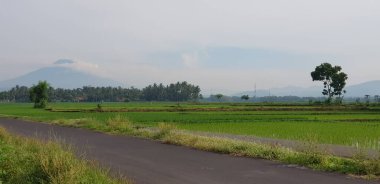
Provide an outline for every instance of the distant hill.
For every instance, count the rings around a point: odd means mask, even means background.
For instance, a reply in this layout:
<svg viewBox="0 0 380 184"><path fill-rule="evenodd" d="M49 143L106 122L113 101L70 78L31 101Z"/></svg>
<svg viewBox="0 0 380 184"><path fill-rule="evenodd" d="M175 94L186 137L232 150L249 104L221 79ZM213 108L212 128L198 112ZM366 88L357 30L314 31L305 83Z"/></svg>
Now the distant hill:
<svg viewBox="0 0 380 184"><path fill-rule="evenodd" d="M19 77L12 79L4 81L0 81L0 90L7 90L17 85L24 86L30 86L37 83L41 80L45 80L49 83L56 88L79 88L85 86L126 86L121 83L113 80L101 77L96 75L81 71L68 67L58 65L56 66L42 68Z"/></svg>
<svg viewBox="0 0 380 184"><path fill-rule="evenodd" d="M256 91L256 96L258 97L269 96L269 95L276 96L289 96L310 97L318 97L322 96L321 91L322 93L322 87L318 87L318 86L306 88L291 86L282 88L264 89L260 89ZM380 80L373 80L375 81L370 81L363 83L355 85L347 86L346 89L347 93L344 95L347 97L362 97L367 94L372 96L376 95L380 95ZM246 92L237 93L232 96L239 96L247 94L251 96L255 95L254 91L244 91Z"/></svg>
<svg viewBox="0 0 380 184"><path fill-rule="evenodd" d="M375 81L370 81L355 85L349 86L346 88L347 92L346 96L357 97L361 97L368 94L369 95L373 96L376 95L380 95L380 80L373 80Z"/></svg>

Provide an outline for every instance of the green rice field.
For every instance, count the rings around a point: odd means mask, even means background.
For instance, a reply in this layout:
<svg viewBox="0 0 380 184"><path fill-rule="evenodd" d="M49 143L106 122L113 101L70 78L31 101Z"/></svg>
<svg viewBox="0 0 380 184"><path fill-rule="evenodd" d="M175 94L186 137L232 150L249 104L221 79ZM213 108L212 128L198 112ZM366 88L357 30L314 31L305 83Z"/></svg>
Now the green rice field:
<svg viewBox="0 0 380 184"><path fill-rule="evenodd" d="M179 104L170 102L135 102L131 103L102 103L100 110L95 103L52 103L47 110L39 109L33 109L31 104L15 104L6 103L0 104L0 116L9 116L47 122L55 120L66 119L80 119L85 118L101 122L105 122L109 119L117 115L122 115L126 117L134 123L141 126L154 127L163 122L175 125L178 129L207 132L242 135L282 139L306 141L315 141L319 143L344 145L376 149L380 149L380 111L378 107L374 106L369 107L350 105L336 107L326 106L314 106L303 104L269 104L233 103L183 103Z"/></svg>

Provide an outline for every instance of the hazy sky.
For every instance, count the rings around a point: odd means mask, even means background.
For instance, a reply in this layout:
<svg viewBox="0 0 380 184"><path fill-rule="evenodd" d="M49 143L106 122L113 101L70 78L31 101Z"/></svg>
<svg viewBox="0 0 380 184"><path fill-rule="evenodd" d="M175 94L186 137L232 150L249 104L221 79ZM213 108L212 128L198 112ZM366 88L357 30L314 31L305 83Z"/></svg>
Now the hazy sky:
<svg viewBox="0 0 380 184"><path fill-rule="evenodd" d="M221 91L229 92L253 89L254 83L260 88L282 87L291 85L302 86L312 86L310 72L318 64L325 62L341 65L349 77L349 84L354 84L369 80L380 79L380 0L206 0L90 0L0 0L0 80L9 79L41 67L50 66L57 60L62 58L75 59L82 70L90 70L134 86L140 87L153 82L161 82L165 83L186 80L199 85L206 91Z"/></svg>

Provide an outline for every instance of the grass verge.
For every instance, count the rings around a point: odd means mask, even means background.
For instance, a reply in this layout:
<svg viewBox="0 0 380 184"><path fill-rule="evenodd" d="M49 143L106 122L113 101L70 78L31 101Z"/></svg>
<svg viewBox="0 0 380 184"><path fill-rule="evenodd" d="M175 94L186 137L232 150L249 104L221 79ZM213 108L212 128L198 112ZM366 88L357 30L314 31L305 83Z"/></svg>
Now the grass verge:
<svg viewBox="0 0 380 184"><path fill-rule="evenodd" d="M374 180L380 179L380 159L368 159L365 157L360 156L352 158L348 158L338 157L326 154L317 150L304 149L301 153L288 148L281 147L234 140L230 139L199 136L190 134L182 133L173 130L168 132L167 128L156 133L159 137L158 140L171 144L186 146L202 150L220 153L246 157L265 159L276 161L287 164L293 164L310 168L321 171L336 172ZM156 135L151 137L156 138Z"/></svg>
<svg viewBox="0 0 380 184"><path fill-rule="evenodd" d="M94 163L87 160L77 158L72 149L51 141L43 142L32 139L23 138L11 135L2 128L0 128L0 183L8 184L18 183L71 184L113 184L130 183L124 179L111 178L107 170L101 169Z"/></svg>

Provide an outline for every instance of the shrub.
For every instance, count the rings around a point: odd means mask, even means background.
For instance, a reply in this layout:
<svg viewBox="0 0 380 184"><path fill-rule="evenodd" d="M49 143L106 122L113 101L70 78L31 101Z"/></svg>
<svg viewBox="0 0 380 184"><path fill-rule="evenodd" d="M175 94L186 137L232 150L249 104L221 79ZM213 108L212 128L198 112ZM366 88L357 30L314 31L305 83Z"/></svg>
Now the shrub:
<svg viewBox="0 0 380 184"><path fill-rule="evenodd" d="M159 123L158 126L158 132L152 137L155 139L161 139L165 137L170 135L176 128L174 125L165 123Z"/></svg>
<svg viewBox="0 0 380 184"><path fill-rule="evenodd" d="M133 123L126 117L119 114L115 116L108 119L106 123L107 127L107 128L109 131L125 133L128 132L133 132L134 130Z"/></svg>

